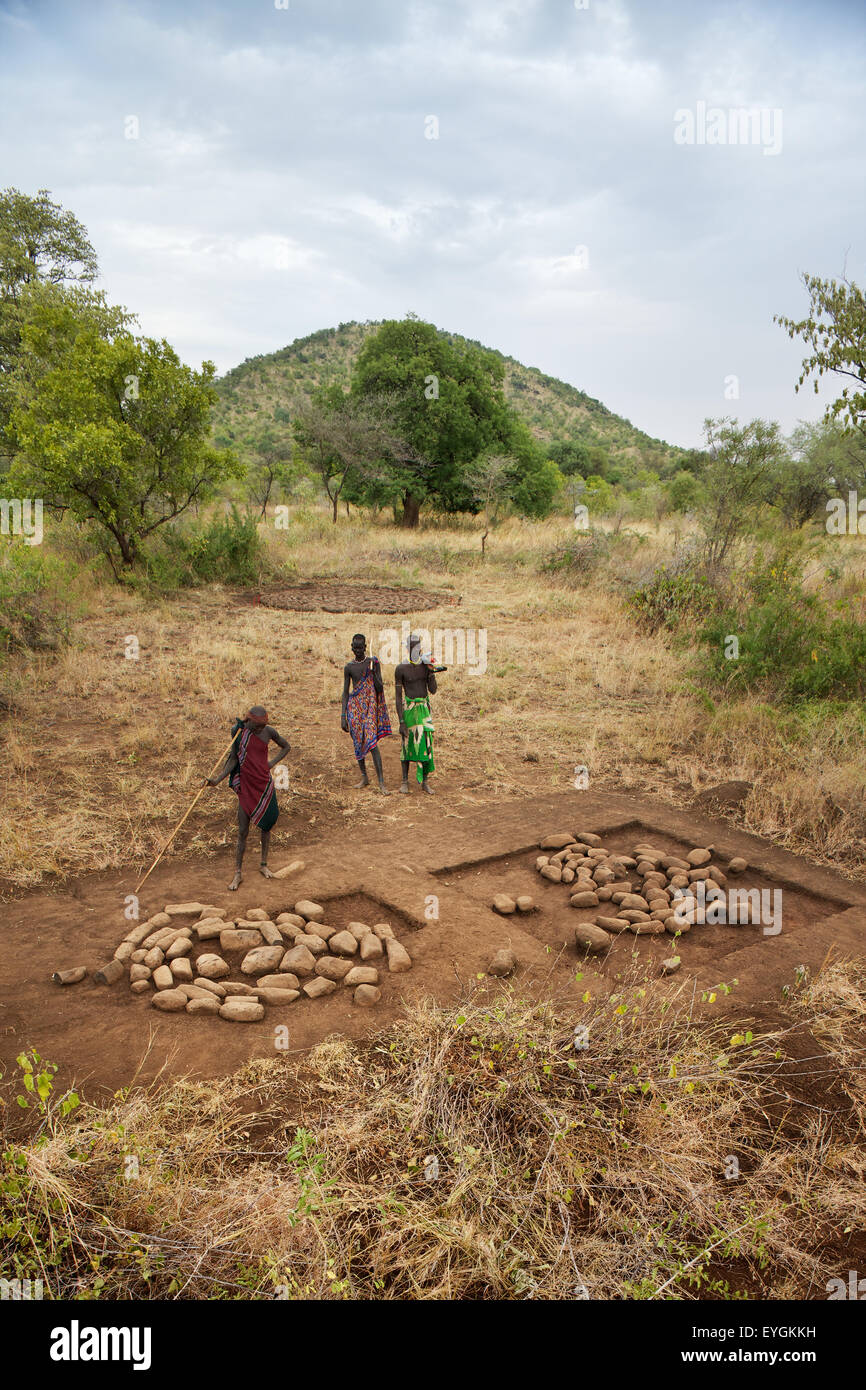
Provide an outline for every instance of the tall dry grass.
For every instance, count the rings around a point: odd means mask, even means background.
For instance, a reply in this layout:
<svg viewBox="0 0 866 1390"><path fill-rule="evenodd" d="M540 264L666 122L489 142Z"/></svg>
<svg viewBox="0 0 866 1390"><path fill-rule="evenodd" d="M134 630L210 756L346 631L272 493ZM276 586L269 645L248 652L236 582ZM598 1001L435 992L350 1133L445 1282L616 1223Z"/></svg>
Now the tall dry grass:
<svg viewBox="0 0 866 1390"><path fill-rule="evenodd" d="M607 1001L586 1000L578 1014L479 988L457 1008L423 1004L363 1047L339 1036L325 1041L303 1063L275 1055L218 1082L170 1080L61 1115L58 1101L48 1101L38 1131L25 1140L7 1134L2 1158L0 1242L4 1275L44 1279L47 1296L81 1298L568 1299L824 1298L826 1282L850 1264L849 1238L866 1216L857 1116L825 1101L819 1082L802 1103L820 1045L790 1050L792 1036L825 1035L829 1054L853 1088L865 1041L862 1008L849 1007L862 988L862 963L841 962L790 999L786 1024L761 1038L727 1024L696 1024L689 986L660 993L634 972Z"/></svg>

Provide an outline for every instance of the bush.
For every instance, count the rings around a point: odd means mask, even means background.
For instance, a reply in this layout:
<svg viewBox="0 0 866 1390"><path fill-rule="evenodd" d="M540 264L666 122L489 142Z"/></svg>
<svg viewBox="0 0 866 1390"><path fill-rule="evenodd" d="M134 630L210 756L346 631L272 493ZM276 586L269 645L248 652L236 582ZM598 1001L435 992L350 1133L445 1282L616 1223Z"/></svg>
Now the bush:
<svg viewBox="0 0 866 1390"><path fill-rule="evenodd" d="M604 531L591 530L558 546L543 559L539 568L542 573L556 575L572 583L578 584L588 579L609 556L611 549L611 537Z"/></svg>
<svg viewBox="0 0 866 1390"><path fill-rule="evenodd" d="M16 538L0 542L0 650L6 651L27 649L37 651L56 650L68 640L71 622L68 594L74 591L78 567L36 547L30 547Z"/></svg>
<svg viewBox="0 0 866 1390"><path fill-rule="evenodd" d="M230 514L202 523L183 524L164 528L148 549L145 559L145 581L161 589L172 589L216 582L249 586L259 583L265 567L264 548L258 531L256 518L249 514L242 515L233 505Z"/></svg>
<svg viewBox="0 0 866 1390"><path fill-rule="evenodd" d="M666 566L653 570L649 580L626 596L626 606L636 618L638 625L653 634L662 627L673 630L686 623L695 624L703 623L716 609L719 601L716 588L693 561L686 561L679 565Z"/></svg>

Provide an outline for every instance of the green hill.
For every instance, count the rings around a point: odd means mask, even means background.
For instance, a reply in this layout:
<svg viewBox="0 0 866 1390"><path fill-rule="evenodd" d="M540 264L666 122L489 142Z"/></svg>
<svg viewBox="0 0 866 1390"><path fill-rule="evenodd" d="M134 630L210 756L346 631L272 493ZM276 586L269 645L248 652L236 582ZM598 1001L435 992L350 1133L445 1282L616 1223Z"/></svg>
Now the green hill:
<svg viewBox="0 0 866 1390"><path fill-rule="evenodd" d="M320 387L336 382L348 388L353 363L365 338L380 324L350 322L333 329L322 329L275 352L251 358L226 373L218 382L219 401L214 414L214 431L219 443L239 445L256 419L285 420ZM685 451L647 435L579 389L489 348L505 365L505 394L539 440L545 443L564 441L602 446L614 461L630 460L633 466L652 468L663 475L671 472ZM481 343L439 330L451 343L482 347Z"/></svg>

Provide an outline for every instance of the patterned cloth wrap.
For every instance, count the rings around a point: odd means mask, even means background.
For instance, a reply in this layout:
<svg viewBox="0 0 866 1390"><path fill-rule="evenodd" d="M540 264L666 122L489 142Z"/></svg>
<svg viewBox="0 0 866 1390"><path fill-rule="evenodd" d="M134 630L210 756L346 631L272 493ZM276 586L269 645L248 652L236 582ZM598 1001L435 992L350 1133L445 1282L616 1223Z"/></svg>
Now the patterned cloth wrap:
<svg viewBox="0 0 866 1390"><path fill-rule="evenodd" d="M374 682L373 665L379 666L376 658L370 658L371 663L365 675L347 699L346 717L353 742L355 758L359 760L367 755L383 738L391 736L392 732L384 692L376 690Z"/></svg>
<svg viewBox="0 0 866 1390"><path fill-rule="evenodd" d="M426 776L435 770L433 755L433 739L434 727L428 699L424 696L406 700L403 713L403 722L407 729L407 736L403 745L403 760L417 763L416 776L419 783L423 783Z"/></svg>
<svg viewBox="0 0 866 1390"><path fill-rule="evenodd" d="M229 784L238 796L240 805L250 818L250 822L265 831L269 830L277 820L279 812L276 791L269 768L268 745L241 722L237 721L232 731L235 737L232 749L238 760L238 768L229 776Z"/></svg>

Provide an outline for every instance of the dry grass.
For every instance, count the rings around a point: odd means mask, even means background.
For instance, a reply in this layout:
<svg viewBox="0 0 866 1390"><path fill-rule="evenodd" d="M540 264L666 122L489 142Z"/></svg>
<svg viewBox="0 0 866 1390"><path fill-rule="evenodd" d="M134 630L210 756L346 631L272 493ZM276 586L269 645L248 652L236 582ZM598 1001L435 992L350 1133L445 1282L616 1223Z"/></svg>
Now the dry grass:
<svg viewBox="0 0 866 1390"><path fill-rule="evenodd" d="M690 683L690 653L676 648L667 634L641 634L622 608L621 593L686 540L681 525L638 524L618 536L604 568L576 588L539 571L541 559L574 535L567 521L507 522L493 533L483 562L477 532L469 523L431 525L412 533L353 516L334 527L323 513L299 509L289 531L264 530L272 568L290 578L316 575L453 590L462 602L413 616L428 628L485 628L489 667L483 677L455 668L442 680L436 706L440 766L453 806L569 788L576 766L588 766L591 787L628 789L681 806L707 786L734 778L755 783L740 819L746 827L861 878L866 870L866 817L863 718L860 708L834 709L820 722L749 701L712 704ZM360 628L372 638L400 620L361 614L297 613L239 604L233 595L216 587L160 602L108 587L76 627L75 644L59 658L21 657L10 667L6 684L19 712L5 721L0 833L0 875L13 890L56 875L148 862L195 791L200 773L224 744L230 718L253 700L264 702L293 744L291 809L295 828L350 813L352 768L339 727L340 674L352 632ZM222 801L201 802L177 843L177 852L212 850L232 831ZM860 581L864 564L855 546L846 548L837 566L839 595ZM139 660L124 658L126 636L139 640Z"/></svg>
<svg viewBox="0 0 866 1390"><path fill-rule="evenodd" d="M785 1052L793 1032L824 1029L832 1053L851 1086L863 1045L863 964L841 963L822 975L790 1005L791 1023L773 1036L732 1035L731 1024L695 1024L690 988L674 986L665 998L635 974L607 1001L586 1000L577 1016L506 993L474 993L458 1009L424 1005L366 1046L329 1038L301 1064L277 1055L213 1084L172 1081L118 1095L104 1107L85 1104L64 1119L51 1103L37 1134L22 1143L7 1139L2 1182L3 1272L45 1279L47 1296L123 1298L596 1299L823 1298L826 1281L849 1262L848 1233L862 1227L866 1209L855 1122L830 1104L802 1104L803 1067ZM575 1049L575 1024L588 1028L588 1047Z"/></svg>

